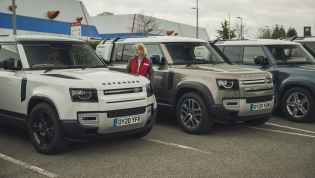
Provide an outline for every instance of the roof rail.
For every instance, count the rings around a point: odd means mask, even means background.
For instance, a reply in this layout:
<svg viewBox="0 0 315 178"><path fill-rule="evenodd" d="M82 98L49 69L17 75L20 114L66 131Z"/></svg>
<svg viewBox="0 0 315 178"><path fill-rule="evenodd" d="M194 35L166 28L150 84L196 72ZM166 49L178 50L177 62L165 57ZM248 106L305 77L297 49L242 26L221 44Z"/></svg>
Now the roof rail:
<svg viewBox="0 0 315 178"><path fill-rule="evenodd" d="M216 39L212 41L211 39L209 42L209 43L213 43L214 44L219 41L222 41L221 37L217 37Z"/></svg>
<svg viewBox="0 0 315 178"><path fill-rule="evenodd" d="M0 37L6 37L11 35L5 34L0 34Z"/></svg>
<svg viewBox="0 0 315 178"><path fill-rule="evenodd" d="M302 40L306 38L315 38L315 36L304 36L302 37L298 37L294 40Z"/></svg>
<svg viewBox="0 0 315 178"><path fill-rule="evenodd" d="M228 40L230 39L225 39L217 38L216 41L246 41L250 39L232 39ZM215 41L215 40L214 39L214 41Z"/></svg>
<svg viewBox="0 0 315 178"><path fill-rule="evenodd" d="M280 40L291 41L292 41L298 38L298 37L299 36L295 35L291 37L283 37L279 38Z"/></svg>

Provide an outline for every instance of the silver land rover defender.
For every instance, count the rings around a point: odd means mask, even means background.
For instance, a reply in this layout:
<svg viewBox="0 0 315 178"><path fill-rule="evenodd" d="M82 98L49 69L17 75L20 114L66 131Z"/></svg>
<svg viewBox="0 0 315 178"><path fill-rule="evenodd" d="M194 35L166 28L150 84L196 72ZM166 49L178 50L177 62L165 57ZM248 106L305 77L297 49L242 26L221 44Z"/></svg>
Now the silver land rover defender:
<svg viewBox="0 0 315 178"><path fill-rule="evenodd" d="M232 65L225 62L225 57L220 50L206 41L198 39L179 37L172 37L154 36L154 37L111 39L102 41L97 47L96 52L108 65L112 70L125 71L127 63L134 55L132 48L133 45L138 42L144 43L147 49L148 56L153 62L155 71L153 83L154 91L159 105L172 107L176 113L177 119L183 130L189 133L196 134L204 133L208 131L212 128L214 121L243 121L247 124L257 125L265 123L271 116L274 105L274 91L272 75L270 73L255 69L246 68L242 68L236 65Z"/></svg>

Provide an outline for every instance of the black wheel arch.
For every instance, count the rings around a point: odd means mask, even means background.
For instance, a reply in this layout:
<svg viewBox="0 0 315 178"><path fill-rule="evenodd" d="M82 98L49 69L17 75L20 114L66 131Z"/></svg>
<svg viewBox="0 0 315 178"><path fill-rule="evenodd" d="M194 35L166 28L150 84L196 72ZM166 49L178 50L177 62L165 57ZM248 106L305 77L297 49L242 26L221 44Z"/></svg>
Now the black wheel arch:
<svg viewBox="0 0 315 178"><path fill-rule="evenodd" d="M52 100L46 97L40 96L32 96L29 101L28 103L27 112L27 118L28 118L34 107L38 104L42 102L45 102L52 106L55 110L58 116L59 116L58 110L57 109L53 101L50 101Z"/></svg>
<svg viewBox="0 0 315 178"><path fill-rule="evenodd" d="M200 94L203 98L204 99L207 106L209 109L211 106L211 105L215 104L214 101L213 96L211 92L207 86L199 82L193 81L183 81L185 82L181 82L176 88L173 94L173 107L176 108L177 103L180 97L184 94L190 92L196 92Z"/></svg>
<svg viewBox="0 0 315 178"><path fill-rule="evenodd" d="M281 102L283 98L285 93L290 89L294 87L300 87L305 89L309 91L313 98L315 98L315 85L308 81L298 80L300 81L289 81L284 84L280 87L280 89L278 93L278 102L279 100L278 104L279 104L283 103Z"/></svg>

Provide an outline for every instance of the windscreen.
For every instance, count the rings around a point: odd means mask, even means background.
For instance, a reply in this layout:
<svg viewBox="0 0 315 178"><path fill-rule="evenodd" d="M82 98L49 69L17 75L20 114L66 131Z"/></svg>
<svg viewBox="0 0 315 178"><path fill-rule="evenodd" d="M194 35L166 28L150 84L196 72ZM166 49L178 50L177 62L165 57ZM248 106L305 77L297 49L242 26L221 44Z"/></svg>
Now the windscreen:
<svg viewBox="0 0 315 178"><path fill-rule="evenodd" d="M91 47L84 43L41 43L37 44L33 43L31 44L23 44L26 56L28 60L29 65L31 69L52 68L71 68L92 67L105 67L104 63L97 56L94 52Z"/></svg>
<svg viewBox="0 0 315 178"><path fill-rule="evenodd" d="M189 64L193 63L202 64L207 64L207 63L211 64L224 63L224 61L221 57L215 50L211 48L209 44L205 42L176 42L172 43L165 43L166 46L173 60L174 64Z"/></svg>

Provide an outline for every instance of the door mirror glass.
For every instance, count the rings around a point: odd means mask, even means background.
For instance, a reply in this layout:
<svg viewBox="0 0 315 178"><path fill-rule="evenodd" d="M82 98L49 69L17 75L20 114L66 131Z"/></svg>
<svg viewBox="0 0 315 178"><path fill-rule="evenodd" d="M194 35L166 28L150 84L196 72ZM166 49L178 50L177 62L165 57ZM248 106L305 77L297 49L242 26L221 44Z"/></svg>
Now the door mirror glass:
<svg viewBox="0 0 315 178"><path fill-rule="evenodd" d="M154 66L155 65L165 65L166 64L166 60L163 56L162 58L158 55L152 55L150 58Z"/></svg>
<svg viewBox="0 0 315 178"><path fill-rule="evenodd" d="M22 65L20 60L15 58L9 58L5 59L2 63L3 68L9 70L20 70L22 69Z"/></svg>
<svg viewBox="0 0 315 178"><path fill-rule="evenodd" d="M255 64L258 65L263 65L261 66L269 65L270 64L268 59L266 57L262 56L255 56L254 59Z"/></svg>

